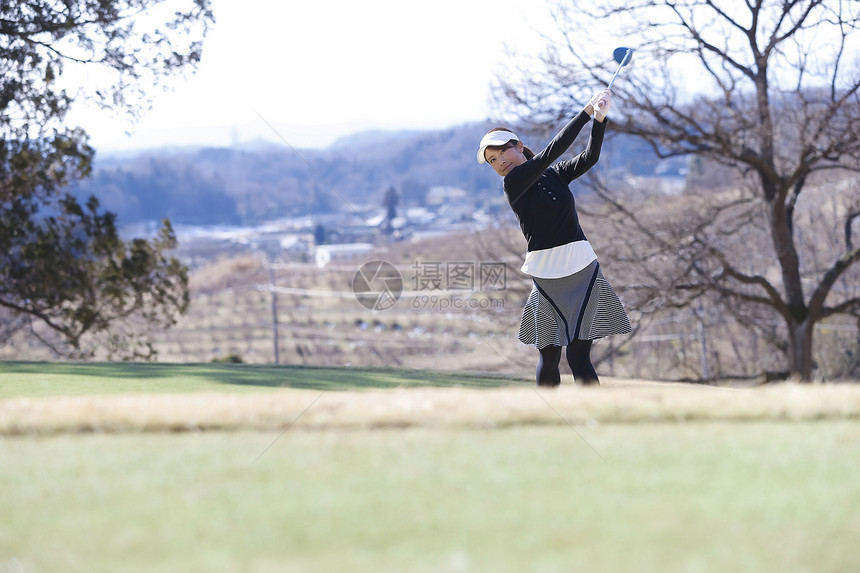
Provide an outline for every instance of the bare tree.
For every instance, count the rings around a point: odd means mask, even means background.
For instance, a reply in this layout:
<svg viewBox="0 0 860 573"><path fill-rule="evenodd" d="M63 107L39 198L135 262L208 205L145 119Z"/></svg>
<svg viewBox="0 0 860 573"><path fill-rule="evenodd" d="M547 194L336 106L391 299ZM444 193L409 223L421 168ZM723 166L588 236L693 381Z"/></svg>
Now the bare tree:
<svg viewBox="0 0 860 573"><path fill-rule="evenodd" d="M572 115L590 91L607 82L616 65L606 57L613 46L587 39L616 34L617 42L635 47L634 63L613 89L617 101L610 128L646 140L659 157L695 156L731 169L742 183L718 195L705 197L693 188L701 204L682 220L667 221L665 210L659 218L664 229L635 209L625 209L627 224L649 238L651 253L639 252L643 262L669 253L676 259L671 277L651 277L657 290L670 285L673 304L686 305L707 293L741 321L764 309L782 322L778 343L785 351L788 373L807 381L814 375L813 338L816 324L837 314L860 315L860 295L846 286L860 257L860 244L855 235L858 210L856 185L842 189L842 207L830 214L841 219L833 224L844 230L842 240L825 252L805 242L806 227L819 216L820 202L805 198L813 188L837 189L833 175L852 178L860 166L860 77L856 56L860 33L860 3L847 0L636 0L612 1L575 8L568 2L553 2L552 10L560 35L550 38L546 52L532 58L518 75L509 72L499 80L499 99L517 115L544 124ZM608 191L604 196L621 210L625 207ZM647 248L636 244L630 255ZM658 267L643 264L645 273Z"/></svg>

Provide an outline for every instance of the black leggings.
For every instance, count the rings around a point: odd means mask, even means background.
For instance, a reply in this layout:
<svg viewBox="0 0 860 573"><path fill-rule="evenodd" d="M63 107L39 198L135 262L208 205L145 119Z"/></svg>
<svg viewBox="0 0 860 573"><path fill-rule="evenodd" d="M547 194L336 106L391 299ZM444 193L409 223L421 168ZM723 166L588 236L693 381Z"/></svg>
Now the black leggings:
<svg viewBox="0 0 860 573"><path fill-rule="evenodd" d="M566 348L566 357L573 374L576 383L585 385L594 384L599 384L599 379L590 358L590 353L592 344L591 340L577 340L571 342ZM561 356L561 346L548 346L539 350L540 354L536 371L536 381L539 386L559 386L561 379L559 368Z"/></svg>

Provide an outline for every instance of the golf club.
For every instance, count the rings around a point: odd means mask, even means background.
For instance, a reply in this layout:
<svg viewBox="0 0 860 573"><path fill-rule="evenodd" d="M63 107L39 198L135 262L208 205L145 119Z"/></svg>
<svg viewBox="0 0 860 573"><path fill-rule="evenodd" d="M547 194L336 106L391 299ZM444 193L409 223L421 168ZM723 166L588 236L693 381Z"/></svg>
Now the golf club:
<svg viewBox="0 0 860 573"><path fill-rule="evenodd" d="M619 65L609 83L607 89L611 90L612 86L622 67L629 65L633 54L633 49L624 47L618 47L613 52L613 58Z"/></svg>
<svg viewBox="0 0 860 573"><path fill-rule="evenodd" d="M613 58L619 64L613 76L608 84L607 89L611 91L612 86L622 67L629 65L632 58L633 49L624 47L618 47L613 52ZM599 100L596 105L602 110L605 104L604 100Z"/></svg>

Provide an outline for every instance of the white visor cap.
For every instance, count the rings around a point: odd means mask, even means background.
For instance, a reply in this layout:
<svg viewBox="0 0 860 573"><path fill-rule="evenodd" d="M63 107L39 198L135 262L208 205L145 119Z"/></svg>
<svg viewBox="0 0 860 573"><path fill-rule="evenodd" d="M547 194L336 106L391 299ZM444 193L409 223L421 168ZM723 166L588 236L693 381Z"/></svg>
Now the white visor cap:
<svg viewBox="0 0 860 573"><path fill-rule="evenodd" d="M519 138L512 132L505 130L498 130L487 133L482 139L477 154L477 160L479 164L486 163L485 152L486 148L492 146L500 146L504 145L510 141L519 141Z"/></svg>

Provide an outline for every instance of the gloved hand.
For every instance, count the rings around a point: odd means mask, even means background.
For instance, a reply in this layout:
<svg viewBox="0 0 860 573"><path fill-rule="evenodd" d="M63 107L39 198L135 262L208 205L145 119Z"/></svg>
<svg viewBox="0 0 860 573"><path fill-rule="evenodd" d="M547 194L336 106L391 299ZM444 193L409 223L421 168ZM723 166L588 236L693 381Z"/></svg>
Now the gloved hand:
<svg viewBox="0 0 860 573"><path fill-rule="evenodd" d="M605 89L598 92L589 100L589 104L592 108L596 119L601 120L606 116L612 104L611 91Z"/></svg>

